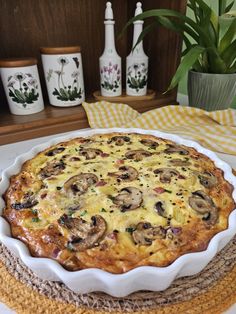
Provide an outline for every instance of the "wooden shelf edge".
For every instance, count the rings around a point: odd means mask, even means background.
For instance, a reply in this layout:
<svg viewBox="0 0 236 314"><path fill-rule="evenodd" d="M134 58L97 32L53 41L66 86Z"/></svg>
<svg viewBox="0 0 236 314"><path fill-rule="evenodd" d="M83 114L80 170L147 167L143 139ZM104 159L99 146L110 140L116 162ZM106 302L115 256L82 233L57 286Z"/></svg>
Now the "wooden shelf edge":
<svg viewBox="0 0 236 314"><path fill-rule="evenodd" d="M17 142L31 139L46 136L65 132L72 131L89 127L88 120L86 119L87 120L83 120L65 123L60 123L55 125L39 127L40 128L36 128L29 130L22 130L17 132L13 132L6 134L0 134L0 145L3 145Z"/></svg>
<svg viewBox="0 0 236 314"><path fill-rule="evenodd" d="M39 137L76 130L89 127L89 126L86 114L82 106L66 108L60 108L49 106L47 106L44 111L35 115L30 120L30 116L18 117L7 114L1 118L0 125L0 145L26 140ZM177 105L175 95L171 94L169 95L159 95L154 99L146 101L138 101L130 102L129 106L141 113L157 108L168 105ZM88 102L94 101L92 98ZM1 121L5 122L1 125Z"/></svg>

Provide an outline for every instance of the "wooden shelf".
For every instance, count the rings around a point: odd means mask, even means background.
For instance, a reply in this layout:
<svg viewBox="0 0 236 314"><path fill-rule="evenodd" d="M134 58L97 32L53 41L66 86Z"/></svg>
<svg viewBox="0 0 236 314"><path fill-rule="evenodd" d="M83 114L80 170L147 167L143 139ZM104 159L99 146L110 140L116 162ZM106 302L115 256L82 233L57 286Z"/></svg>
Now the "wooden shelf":
<svg viewBox="0 0 236 314"><path fill-rule="evenodd" d="M46 105L44 111L36 114L24 116L18 116L10 114L8 110L1 112L0 118L0 145L6 144L29 139L44 136L80 129L85 128L89 126L85 111L82 106L80 106L65 108L54 107L50 105ZM129 102L130 106L141 113L156 108L172 104L177 104L175 94L163 95L158 92L154 99L146 101L137 101ZM90 97L85 101L92 102L97 101Z"/></svg>
<svg viewBox="0 0 236 314"><path fill-rule="evenodd" d="M37 58L39 73L44 99L47 100L47 92L40 54L39 47L46 46L55 46L62 47L67 46L80 45L82 49L83 70L86 94L90 95L99 88L100 75L99 70L99 60L104 48L104 9L106 5L106 0L72 0L68 1L60 0L54 1L42 0L38 1L28 0L0 0L0 41L1 45L0 58L29 57ZM47 104L44 111L33 115L21 116L10 115L6 104L6 97L0 80L0 145L53 134L89 127L85 112L82 106L63 108L54 107ZM182 46L182 38L174 32L162 27L156 27L144 40L144 49L149 58L148 86L156 91L166 91L179 63ZM129 19L133 16L137 0L113 0L112 4L116 21L115 28L116 46L118 53L122 59L122 81L125 86L126 61L126 56L130 53L133 37L133 27L128 29L118 41L117 37ZM146 111L170 104L176 104L176 90L167 95L157 94L154 99L146 100L135 100L127 104L140 112ZM143 0L143 10L156 9L173 9L185 15L187 0L174 1L170 0ZM93 97L85 99L89 102L95 102ZM21 13L27 11L27 18ZM14 33L11 29L14 24Z"/></svg>

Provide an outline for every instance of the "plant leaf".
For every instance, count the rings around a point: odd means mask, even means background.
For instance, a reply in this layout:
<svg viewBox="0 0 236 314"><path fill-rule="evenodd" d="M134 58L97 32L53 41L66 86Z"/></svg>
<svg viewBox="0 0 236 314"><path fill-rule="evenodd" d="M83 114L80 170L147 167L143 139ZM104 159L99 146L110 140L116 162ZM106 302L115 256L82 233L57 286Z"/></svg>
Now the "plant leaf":
<svg viewBox="0 0 236 314"><path fill-rule="evenodd" d="M190 50L193 45L190 41L187 36L183 35L184 45L185 43L186 49L182 51L181 55L182 57Z"/></svg>
<svg viewBox="0 0 236 314"><path fill-rule="evenodd" d="M134 51L136 47L143 39L156 25L156 22L154 22L150 24L145 27L139 36L135 45L132 50L133 51Z"/></svg>
<svg viewBox="0 0 236 314"><path fill-rule="evenodd" d="M231 66L227 72L228 73L232 74L235 73L236 73L236 61L235 61L232 66Z"/></svg>
<svg viewBox="0 0 236 314"><path fill-rule="evenodd" d="M206 71L209 73L225 73L226 69L226 65L225 62L222 57L221 57L216 49L212 49L212 47L210 47L206 49L206 50L208 57L209 69Z"/></svg>
<svg viewBox="0 0 236 314"><path fill-rule="evenodd" d="M197 4L198 2L199 7L201 8L205 15L209 15L210 17L210 21L211 21L214 28L217 33L218 29L218 17L215 13L213 9L211 9L211 7L206 4L203 0L194 0Z"/></svg>
<svg viewBox="0 0 236 314"><path fill-rule="evenodd" d="M226 13L230 11L233 6L235 1L234 0L225 8L225 12L223 13Z"/></svg>
<svg viewBox="0 0 236 314"><path fill-rule="evenodd" d="M187 5L193 12L197 23L198 22L200 21L199 11L199 8L197 8L196 3L194 0L189 0L190 4L189 2Z"/></svg>
<svg viewBox="0 0 236 314"><path fill-rule="evenodd" d="M219 14L218 15L220 16L225 13L226 6L227 4L227 0L219 0L219 7L218 11L219 9Z"/></svg>
<svg viewBox="0 0 236 314"><path fill-rule="evenodd" d="M198 34L191 28L187 25L183 23L177 22L179 21L170 20L170 19L165 17L159 16L160 17L156 17L156 20L163 26L169 29L179 33L182 34L185 32L189 34L197 43L199 39L199 38Z"/></svg>
<svg viewBox="0 0 236 314"><path fill-rule="evenodd" d="M162 16L171 17L175 17L192 27L202 40L203 41L205 46L208 47L214 47L214 42L211 41L209 37L201 27L190 18L179 12L173 10L165 9L155 9L153 10L149 10L138 15L129 20L123 29L122 32L130 25L135 21L145 19L145 18Z"/></svg>
<svg viewBox="0 0 236 314"><path fill-rule="evenodd" d="M224 51L221 56L225 63L227 68L229 68L236 58L236 38Z"/></svg>
<svg viewBox="0 0 236 314"><path fill-rule="evenodd" d="M235 36L236 32L236 18L234 18L228 29L220 41L219 48L220 55L226 48L227 48L232 41Z"/></svg>
<svg viewBox="0 0 236 314"><path fill-rule="evenodd" d="M195 0L202 12L202 17L200 17L200 19L199 23L204 29L206 33L213 40L211 41L217 44L218 43L219 31L219 27L218 18L214 11L202 0Z"/></svg>
<svg viewBox="0 0 236 314"><path fill-rule="evenodd" d="M187 72L187 71L191 69L191 68L197 60L201 54L205 51L205 48L197 45L197 46L192 47L188 52L183 58L170 84L166 92L176 87L179 82L184 76Z"/></svg>

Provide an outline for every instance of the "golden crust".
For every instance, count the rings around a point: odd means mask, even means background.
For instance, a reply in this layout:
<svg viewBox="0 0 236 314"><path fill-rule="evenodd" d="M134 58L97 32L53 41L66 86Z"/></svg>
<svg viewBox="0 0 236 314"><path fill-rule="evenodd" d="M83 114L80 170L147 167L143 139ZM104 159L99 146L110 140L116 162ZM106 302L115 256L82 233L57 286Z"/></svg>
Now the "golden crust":
<svg viewBox="0 0 236 314"><path fill-rule="evenodd" d="M41 152L23 165L20 173L11 177L9 187L5 194L6 207L3 214L10 224L13 236L25 242L33 256L48 257L56 260L69 270L75 270L94 267L114 273L122 273L139 266L166 266L185 253L205 250L212 236L227 228L228 216L235 206L232 196L232 186L224 179L223 174L208 157L191 148L176 144L171 141L149 135L112 133L112 134L97 135L87 138L78 138L55 145ZM199 200L209 209L197 208ZM140 222L144 230L138 231Z"/></svg>

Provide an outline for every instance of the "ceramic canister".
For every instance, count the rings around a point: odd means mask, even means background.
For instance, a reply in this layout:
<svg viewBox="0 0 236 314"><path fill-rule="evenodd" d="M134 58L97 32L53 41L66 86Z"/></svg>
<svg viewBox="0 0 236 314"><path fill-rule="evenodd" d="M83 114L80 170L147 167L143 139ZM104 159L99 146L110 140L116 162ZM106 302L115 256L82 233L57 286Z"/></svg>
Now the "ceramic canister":
<svg viewBox="0 0 236 314"><path fill-rule="evenodd" d="M42 111L44 108L44 106L41 88L38 72L37 65L37 60L33 58L19 58L15 59L4 59L0 60L0 71L3 84L4 88L7 98L10 110L12 114L20 115L24 115L33 114Z"/></svg>
<svg viewBox="0 0 236 314"><path fill-rule="evenodd" d="M85 100L84 90L83 69L82 67L81 50L79 46L75 46L71 47L44 47L40 48L42 59L47 88L50 104L55 106L64 107L75 106L80 104Z"/></svg>

